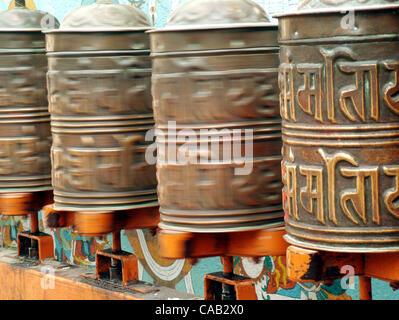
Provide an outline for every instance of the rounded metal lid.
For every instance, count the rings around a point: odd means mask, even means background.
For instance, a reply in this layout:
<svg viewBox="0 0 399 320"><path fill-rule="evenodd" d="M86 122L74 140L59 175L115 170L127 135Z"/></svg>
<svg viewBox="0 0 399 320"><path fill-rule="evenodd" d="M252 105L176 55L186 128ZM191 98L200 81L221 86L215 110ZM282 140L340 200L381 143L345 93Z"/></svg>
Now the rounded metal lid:
<svg viewBox="0 0 399 320"><path fill-rule="evenodd" d="M286 16L295 15L313 14L322 13L328 13L348 11L376 10L383 9L394 9L399 8L399 0L300 0L296 11L278 15L274 16L274 17L278 18Z"/></svg>
<svg viewBox="0 0 399 320"><path fill-rule="evenodd" d="M60 29L55 31L61 32L65 31L72 32L114 31L147 30L151 29L151 22L144 12L134 6L118 4L115 3L111 0L97 0L97 2L90 5L78 7L72 10L66 15L61 24Z"/></svg>
<svg viewBox="0 0 399 320"><path fill-rule="evenodd" d="M187 30L210 29L218 29L248 27L263 27L268 25L273 26L267 14L261 6L250 0L190 0L180 5L172 14L169 18L166 27L157 31Z"/></svg>
<svg viewBox="0 0 399 320"><path fill-rule="evenodd" d="M53 28L59 28L59 23L57 19L49 13L37 10L30 10L25 7L25 1L21 0L16 0L14 9L0 12L0 32L21 31L42 31L42 30L50 27Z"/></svg>

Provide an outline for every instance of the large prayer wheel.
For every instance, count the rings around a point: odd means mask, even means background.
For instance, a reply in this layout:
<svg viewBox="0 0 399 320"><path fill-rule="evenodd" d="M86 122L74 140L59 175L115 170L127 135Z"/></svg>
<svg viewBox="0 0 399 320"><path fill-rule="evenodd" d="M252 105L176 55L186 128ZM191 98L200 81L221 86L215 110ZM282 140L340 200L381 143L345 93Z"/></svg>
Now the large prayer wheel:
<svg viewBox="0 0 399 320"><path fill-rule="evenodd" d="M278 99L278 59L277 26L269 22L267 15L260 6L249 0L192 0L184 3L171 15L165 28L150 31L153 62L153 92L158 150L157 174L161 217L160 229L196 233L218 233L256 230L280 226L283 222L281 191L281 122Z"/></svg>
<svg viewBox="0 0 399 320"><path fill-rule="evenodd" d="M47 63L45 47L45 38L41 31L50 15L42 11L25 9L25 1L16 1L16 8L11 10L0 12L0 193L5 194L51 191L51 178L50 149L51 145L50 116L48 109L46 81ZM58 24L55 18L51 16L56 28Z"/></svg>
<svg viewBox="0 0 399 320"><path fill-rule="evenodd" d="M157 206L155 165L148 164L145 158L147 146L150 142L146 142L145 134L154 127L151 91L151 66L149 37L145 32L151 28L150 22L145 14L134 6L116 4L111 1L103 0L94 4L73 9L63 20L59 29L50 31L46 33L49 68L48 76L49 96L53 140L52 153L52 175L54 191L54 206L55 210L77 211L83 213L124 210Z"/></svg>
<svg viewBox="0 0 399 320"><path fill-rule="evenodd" d="M348 252L374 252L399 250L399 30L399 0L354 0L338 1L310 0L301 2L297 12L279 16L281 49L279 78L283 137L283 155L284 207L286 218L287 242L312 249Z"/></svg>

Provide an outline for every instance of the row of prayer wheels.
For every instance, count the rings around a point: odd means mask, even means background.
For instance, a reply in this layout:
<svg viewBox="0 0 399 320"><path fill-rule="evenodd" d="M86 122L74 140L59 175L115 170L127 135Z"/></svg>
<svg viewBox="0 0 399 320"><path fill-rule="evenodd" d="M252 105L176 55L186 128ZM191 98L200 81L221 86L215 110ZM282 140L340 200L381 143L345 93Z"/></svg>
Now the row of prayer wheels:
<svg viewBox="0 0 399 320"><path fill-rule="evenodd" d="M55 210L81 212L78 217L160 206L160 229L201 234L249 231L286 226L288 242L304 247L336 251L371 252L399 250L399 0L339 1L303 0L297 12L278 16L280 26L273 24L260 6L249 0L188 0L171 15L165 28L153 29L146 15L134 6L116 4L109 0L99 0L94 4L76 8L50 30L41 30L46 13L24 9L24 1L16 1L16 9L0 13L0 193L53 191Z"/></svg>

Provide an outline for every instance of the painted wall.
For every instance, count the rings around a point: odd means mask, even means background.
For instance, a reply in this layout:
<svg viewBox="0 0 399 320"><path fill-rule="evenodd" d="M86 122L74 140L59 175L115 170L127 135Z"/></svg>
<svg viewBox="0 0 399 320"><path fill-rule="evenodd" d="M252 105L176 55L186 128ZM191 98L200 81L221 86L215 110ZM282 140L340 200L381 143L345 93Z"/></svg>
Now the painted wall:
<svg viewBox="0 0 399 320"><path fill-rule="evenodd" d="M122 249L136 254L139 259L140 280L151 282L203 296L203 278L205 274L222 270L222 266L219 258L213 258L203 259L194 265L188 260L173 261L161 258L158 254L156 238L150 232L133 230L122 232ZM255 280L258 299L279 299L283 298L324 300L329 299L358 299L357 280L354 288L346 290L342 288L340 281L336 281L333 285L315 284L298 284L287 280L285 261L284 257L265 257L256 262L250 259L235 258L235 272L250 277ZM43 229L43 224L41 220L41 230L53 235L55 243L55 255L58 260L93 268L95 264L95 255L96 249L110 248L110 236L102 239L81 237L67 229L63 229L55 231ZM147 13L157 27L163 27L172 10L186 0L119 0L119 3L135 5ZM53 13L60 21L71 9L81 5L91 4L95 0L27 0L28 7ZM19 231L29 230L29 218L3 218L0 221L1 230L0 245L16 250L16 236ZM270 16L287 10L298 2L295 0L255 0L266 9ZM373 279L374 299L399 299L399 293L392 290L387 283ZM7 0L0 0L0 10L5 10L13 6L13 1Z"/></svg>

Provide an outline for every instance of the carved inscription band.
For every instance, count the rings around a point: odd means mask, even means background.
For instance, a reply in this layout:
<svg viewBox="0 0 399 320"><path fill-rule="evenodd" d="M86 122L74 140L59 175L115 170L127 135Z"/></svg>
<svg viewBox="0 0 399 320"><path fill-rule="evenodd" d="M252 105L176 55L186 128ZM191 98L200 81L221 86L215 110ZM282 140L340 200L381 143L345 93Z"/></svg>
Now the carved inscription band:
<svg viewBox="0 0 399 320"><path fill-rule="evenodd" d="M51 175L50 152L51 142L50 119L47 103L46 76L47 64L44 47L44 36L38 31L33 33L3 32L0 36L0 44L8 43L0 48L0 193L19 192L34 192L51 190Z"/></svg>
<svg viewBox="0 0 399 320"><path fill-rule="evenodd" d="M211 31L199 23L199 29L179 31L173 28L151 32L151 42L153 46L153 95L158 147L158 192L161 216L160 228L170 230L200 233L218 233L253 230L283 226L281 167L281 122L278 99L278 66L277 27L263 22L262 26L243 28L219 28ZM250 1L210 1L211 6L224 6L214 11L218 15L226 14L225 6L231 6L243 15L251 10L261 13ZM169 133L168 127L172 121L178 134L182 129L188 132L185 143ZM190 155L185 163L176 160L180 150L183 146L188 148ZM238 150L242 163L235 162L233 150ZM237 175L237 169L250 168L246 174ZM238 138L232 135L235 131L239 132ZM251 139L244 134L251 131ZM216 140L217 151L212 150ZM202 135L204 131L209 132L207 136ZM202 159L213 160L204 163Z"/></svg>
<svg viewBox="0 0 399 320"><path fill-rule="evenodd" d="M364 34L362 43L352 43L350 39L314 45L303 43L299 49L294 40L281 46L281 63L279 71L280 109L283 120L283 156L282 173L284 185L283 196L288 241L302 246L324 250L363 252L373 252L399 250L399 98L399 41L374 42ZM342 14L317 15L320 24L327 23L332 31L335 25L339 25ZM314 15L305 15L302 19L317 19ZM366 15L358 15L360 26ZM290 17L286 16L285 24L290 24Z"/></svg>
<svg viewBox="0 0 399 320"><path fill-rule="evenodd" d="M48 50L49 70L48 74L50 107L53 142L51 153L55 208L60 210L97 211L107 210L119 211L158 205L156 190L156 170L155 165L148 164L145 157L147 148L151 141L145 141L146 132L154 128L151 91L151 61L149 56L148 35L144 42L144 30L140 34L136 32L81 33L56 32L47 34L50 44ZM66 39L73 40L78 52L71 52L64 47ZM116 50L101 51L100 45L110 45L109 40L115 40ZM140 39L140 44L138 50L132 50L136 39ZM87 50L91 43L93 51Z"/></svg>

